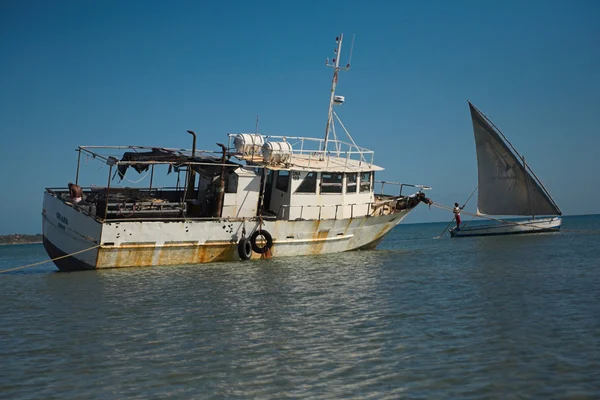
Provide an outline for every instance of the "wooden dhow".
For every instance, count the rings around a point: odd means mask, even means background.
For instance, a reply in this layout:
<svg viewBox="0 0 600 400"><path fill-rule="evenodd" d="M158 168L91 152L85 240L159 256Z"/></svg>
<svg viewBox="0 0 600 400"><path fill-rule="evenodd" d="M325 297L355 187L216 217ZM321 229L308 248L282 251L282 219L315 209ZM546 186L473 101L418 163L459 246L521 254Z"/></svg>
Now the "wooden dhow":
<svg viewBox="0 0 600 400"><path fill-rule="evenodd" d="M477 215L497 221L490 224L473 224L450 230L451 237L485 236L549 232L556 232L560 230L562 212L540 180L522 156L500 130L479 110L469 102L477 155L478 175L478 196ZM502 216L532 217L530 219L512 220L497 220Z"/></svg>

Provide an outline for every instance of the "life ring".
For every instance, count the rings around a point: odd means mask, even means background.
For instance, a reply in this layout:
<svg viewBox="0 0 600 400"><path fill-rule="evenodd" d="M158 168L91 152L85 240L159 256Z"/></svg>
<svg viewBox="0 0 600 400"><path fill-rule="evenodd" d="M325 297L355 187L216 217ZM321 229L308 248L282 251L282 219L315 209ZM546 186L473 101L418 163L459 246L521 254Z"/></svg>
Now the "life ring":
<svg viewBox="0 0 600 400"><path fill-rule="evenodd" d="M252 252L252 246L249 239L247 238L242 238L238 243L237 248L239 257L243 260L247 260L251 258Z"/></svg>
<svg viewBox="0 0 600 400"><path fill-rule="evenodd" d="M264 230L257 230L251 235L250 240L251 246L253 251L260 254L264 254L271 248L273 244L273 240L271 235L268 231ZM256 242L258 236L262 236L266 242L266 243L263 247L259 247Z"/></svg>

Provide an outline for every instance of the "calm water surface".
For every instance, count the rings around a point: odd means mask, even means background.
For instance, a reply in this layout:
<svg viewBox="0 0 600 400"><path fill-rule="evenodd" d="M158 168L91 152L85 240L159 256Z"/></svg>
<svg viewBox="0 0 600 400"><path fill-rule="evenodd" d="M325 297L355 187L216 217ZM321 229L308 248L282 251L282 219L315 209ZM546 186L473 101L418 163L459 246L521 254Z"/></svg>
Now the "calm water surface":
<svg viewBox="0 0 600 400"><path fill-rule="evenodd" d="M596 230L592 233L573 232L505 237L434 239L447 224L399 225L375 251L355 252L326 256L174 267L59 273L52 263L0 275L0 398L12 399L221 398L299 399L330 398L414 399L561 398L575 399L600 398L600 216L566 217L562 227L572 230ZM42 245L0 246L0 270L47 259Z"/></svg>

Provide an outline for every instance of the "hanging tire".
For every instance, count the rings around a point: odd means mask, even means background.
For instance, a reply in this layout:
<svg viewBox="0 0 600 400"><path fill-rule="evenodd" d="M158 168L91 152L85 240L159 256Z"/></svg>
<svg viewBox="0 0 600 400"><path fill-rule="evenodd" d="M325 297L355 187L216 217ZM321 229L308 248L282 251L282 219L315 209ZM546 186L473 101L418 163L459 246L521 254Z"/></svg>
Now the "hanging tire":
<svg viewBox="0 0 600 400"><path fill-rule="evenodd" d="M238 243L237 248L238 250L238 254L242 261L243 260L247 260L251 258L252 252L252 246L249 239L247 238L242 238Z"/></svg>
<svg viewBox="0 0 600 400"><path fill-rule="evenodd" d="M268 231L264 230L257 230L251 235L250 240L251 246L253 251L260 254L264 254L271 248L273 244L273 240L271 235ZM263 236L265 243L261 248L256 243L258 236Z"/></svg>

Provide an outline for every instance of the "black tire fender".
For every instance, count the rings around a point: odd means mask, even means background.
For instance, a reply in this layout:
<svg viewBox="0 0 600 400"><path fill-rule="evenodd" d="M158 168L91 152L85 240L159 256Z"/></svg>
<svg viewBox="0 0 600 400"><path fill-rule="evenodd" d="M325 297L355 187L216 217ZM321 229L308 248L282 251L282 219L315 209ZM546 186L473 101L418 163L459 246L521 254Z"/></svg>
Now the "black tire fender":
<svg viewBox="0 0 600 400"><path fill-rule="evenodd" d="M253 251L259 254L263 254L267 252L271 248L273 244L273 240L271 235L268 231L264 230L257 230L251 235L250 240L251 246ZM262 236L266 242L263 247L259 247L256 242L258 236Z"/></svg>
<svg viewBox="0 0 600 400"><path fill-rule="evenodd" d="M247 260L251 258L252 252L252 246L249 239L247 238L242 238L238 243L237 248L239 257L243 260Z"/></svg>

